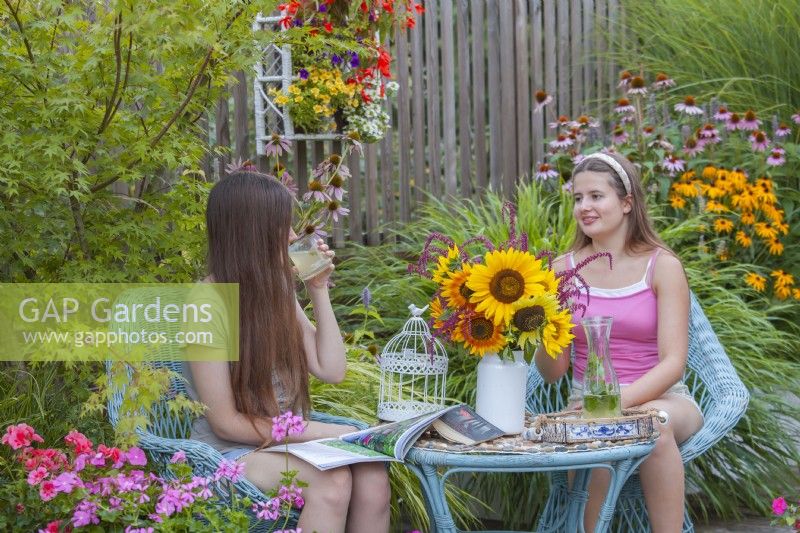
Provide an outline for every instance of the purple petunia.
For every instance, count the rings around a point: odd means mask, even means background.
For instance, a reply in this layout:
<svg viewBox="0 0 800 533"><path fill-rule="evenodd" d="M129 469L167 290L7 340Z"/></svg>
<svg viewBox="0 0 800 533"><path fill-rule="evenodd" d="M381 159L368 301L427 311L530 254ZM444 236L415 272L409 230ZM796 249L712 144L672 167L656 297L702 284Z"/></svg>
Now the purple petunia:
<svg viewBox="0 0 800 533"><path fill-rule="evenodd" d="M306 80L309 78L309 73L307 69L303 68L301 68L298 72L298 74L301 79Z"/></svg>
<svg viewBox="0 0 800 533"><path fill-rule="evenodd" d="M357 53L353 51L349 52L350 57L349 66L353 68L358 68L360 65L360 59Z"/></svg>
<svg viewBox="0 0 800 533"><path fill-rule="evenodd" d="M332 65L337 66L341 65L343 61L341 57L335 53L331 55L331 61Z"/></svg>

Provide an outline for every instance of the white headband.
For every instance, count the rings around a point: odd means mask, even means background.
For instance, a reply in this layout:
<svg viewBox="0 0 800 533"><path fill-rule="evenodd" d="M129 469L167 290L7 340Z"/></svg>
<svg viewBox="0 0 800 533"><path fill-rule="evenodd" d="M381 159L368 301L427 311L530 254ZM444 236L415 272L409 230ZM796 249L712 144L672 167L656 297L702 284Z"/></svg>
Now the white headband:
<svg viewBox="0 0 800 533"><path fill-rule="evenodd" d="M609 165L614 170L621 180L627 194L631 194L631 184L630 179L626 172L619 162L607 154L601 152L598 152L585 156L582 162L588 159L598 159Z"/></svg>

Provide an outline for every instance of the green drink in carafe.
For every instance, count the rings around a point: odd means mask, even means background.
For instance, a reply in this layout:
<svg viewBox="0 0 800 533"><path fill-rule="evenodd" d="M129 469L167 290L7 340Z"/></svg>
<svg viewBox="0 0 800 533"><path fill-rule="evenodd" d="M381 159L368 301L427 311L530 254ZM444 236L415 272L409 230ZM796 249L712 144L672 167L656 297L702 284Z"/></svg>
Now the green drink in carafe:
<svg viewBox="0 0 800 533"><path fill-rule="evenodd" d="M586 368L583 379L583 399L582 414L583 418L604 418L621 416L621 410L620 391L617 377L612 365L609 348L609 341L612 321L612 317L592 317L581 320L587 339L588 354Z"/></svg>

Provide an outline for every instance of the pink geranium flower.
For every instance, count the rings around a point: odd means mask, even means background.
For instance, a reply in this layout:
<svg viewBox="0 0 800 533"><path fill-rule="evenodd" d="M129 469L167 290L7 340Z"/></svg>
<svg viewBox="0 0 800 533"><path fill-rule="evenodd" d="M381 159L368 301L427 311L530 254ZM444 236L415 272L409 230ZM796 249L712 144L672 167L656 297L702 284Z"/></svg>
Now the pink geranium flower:
<svg viewBox="0 0 800 533"><path fill-rule="evenodd" d="M292 411L288 411L278 416L272 418L272 436L275 441L280 442L287 436L296 436L303 433L306 425L301 415L293 415Z"/></svg>
<svg viewBox="0 0 800 533"><path fill-rule="evenodd" d="M64 439L66 443L72 447L76 454L87 453L92 453L93 443L84 435L76 430L71 430Z"/></svg>
<svg viewBox="0 0 800 533"><path fill-rule="evenodd" d="M52 521L47 524L45 529L39 529L38 532L41 533L59 533L61 524L61 520L55 520L57 521Z"/></svg>
<svg viewBox="0 0 800 533"><path fill-rule="evenodd" d="M27 479L27 483L32 486L35 486L42 482L49 474L47 470L44 467L40 466L29 472Z"/></svg>
<svg viewBox="0 0 800 533"><path fill-rule="evenodd" d="M784 497L777 497L772 502L772 510L774 514L779 516L784 514L788 507L787 503Z"/></svg>
<svg viewBox="0 0 800 533"><path fill-rule="evenodd" d="M170 460L170 462L174 464L177 463L182 463L186 462L186 455L184 451L182 450L177 450L172 456Z"/></svg>
<svg viewBox="0 0 800 533"><path fill-rule="evenodd" d="M244 477L245 465L241 462L223 459L220 463L213 477L215 481L219 481L221 479L228 479L235 483Z"/></svg>
<svg viewBox="0 0 800 533"><path fill-rule="evenodd" d="M3 444L9 445L14 450L25 447L30 446L32 442L44 442L43 438L36 433L32 427L24 423L20 423L20 424L8 426L5 433L0 441Z"/></svg>
<svg viewBox="0 0 800 533"><path fill-rule="evenodd" d="M55 485L54 481L50 480L44 480L39 486L39 492L40 496L43 501L48 501L52 499L56 496L58 492Z"/></svg>

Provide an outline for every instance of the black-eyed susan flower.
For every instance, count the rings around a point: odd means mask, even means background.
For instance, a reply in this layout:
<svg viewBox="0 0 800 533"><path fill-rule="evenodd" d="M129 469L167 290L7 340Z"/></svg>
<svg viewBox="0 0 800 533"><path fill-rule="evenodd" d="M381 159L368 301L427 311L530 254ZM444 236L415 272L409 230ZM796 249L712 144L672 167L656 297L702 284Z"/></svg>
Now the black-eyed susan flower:
<svg viewBox="0 0 800 533"><path fill-rule="evenodd" d="M706 204L705 211L711 213L722 213L728 211L728 208L723 204L714 200L709 200Z"/></svg>
<svg viewBox="0 0 800 533"><path fill-rule="evenodd" d="M552 317L556 315L558 311L558 302L557 297L553 294L545 294L523 299L522 299L513 304L514 312L510 323L519 333L519 347L523 349L526 343L534 347L541 337L541 333L544 327Z"/></svg>
<svg viewBox="0 0 800 533"><path fill-rule="evenodd" d="M743 231L739 229L735 236L735 241L743 247L750 247L752 244L752 238Z"/></svg>
<svg viewBox="0 0 800 533"><path fill-rule="evenodd" d="M749 189L745 189L739 193L731 196L731 204L740 210L754 211L758 206L757 196Z"/></svg>
<svg viewBox="0 0 800 533"><path fill-rule="evenodd" d="M796 300L800 300L800 289L796 288L795 288L793 289L792 290L793 298Z"/></svg>
<svg viewBox="0 0 800 533"><path fill-rule="evenodd" d="M767 279L759 274L753 272L749 272L745 277L745 283L754 289L759 292L765 291Z"/></svg>
<svg viewBox="0 0 800 533"><path fill-rule="evenodd" d="M794 285L794 279L792 274L788 273L781 269L776 269L778 270L773 270L769 275L774 278L774 287L785 287Z"/></svg>
<svg viewBox="0 0 800 533"><path fill-rule="evenodd" d="M702 175L703 179L710 181L714 180L717 175L717 168L713 166L709 165L703 168Z"/></svg>
<svg viewBox="0 0 800 533"><path fill-rule="evenodd" d="M755 232L757 236L765 240L768 240L777 238L778 233L776 229L769 224L764 222L757 222L755 225Z"/></svg>
<svg viewBox="0 0 800 533"><path fill-rule="evenodd" d="M723 218L718 218L714 220L713 226L716 233L730 233L733 229L733 223L731 220Z"/></svg>
<svg viewBox="0 0 800 533"><path fill-rule="evenodd" d="M505 347L506 341L503 329L481 314L469 313L460 320L453 333L453 340L464 344L471 354L483 356L488 352L498 352Z"/></svg>
<svg viewBox="0 0 800 533"><path fill-rule="evenodd" d="M761 211L773 224L778 224L783 221L784 211L781 209L776 208L773 204L766 203L759 207Z"/></svg>
<svg viewBox="0 0 800 533"><path fill-rule="evenodd" d="M448 306L454 309L471 306L469 299L473 294L466 284L472 271L472 266L468 263L463 263L461 269L450 273L448 277L442 281L442 295L445 299Z"/></svg>
<svg viewBox="0 0 800 533"><path fill-rule="evenodd" d="M506 250L497 250L486 253L483 264L474 264L466 286L474 292L470 299L471 303L476 304L476 311L481 313L498 325L507 325L513 314L513 304L520 299L548 292L548 276L542 268L542 262L529 253L511 248Z"/></svg>
<svg viewBox="0 0 800 533"><path fill-rule="evenodd" d="M792 293L792 289L789 287L774 287L773 292L778 299L783 300L787 299Z"/></svg>
<svg viewBox="0 0 800 533"><path fill-rule="evenodd" d="M773 238L767 242L769 254L772 255L782 255L784 251L784 246L777 238Z"/></svg>
<svg viewBox="0 0 800 533"><path fill-rule="evenodd" d="M551 357L555 359L573 340L574 336L571 332L574 325L571 321L571 316L567 310L558 313L552 317L544 327L541 340L546 353Z"/></svg>
<svg viewBox="0 0 800 533"><path fill-rule="evenodd" d="M755 222L755 214L751 211L742 211L740 218L740 222L744 225L753 225Z"/></svg>
<svg viewBox="0 0 800 533"><path fill-rule="evenodd" d="M686 202L684 198L680 196L676 195L670 195L669 198L670 205L675 209L682 209L686 207Z"/></svg>

